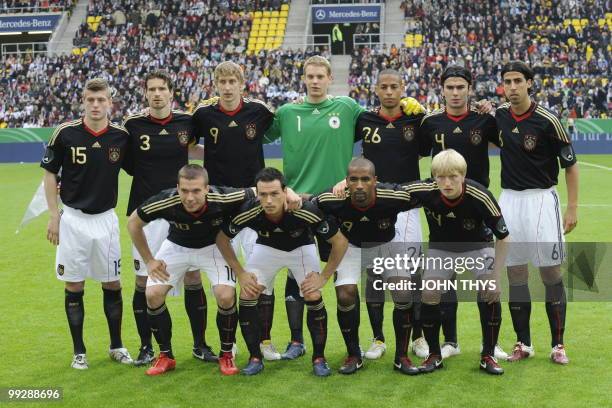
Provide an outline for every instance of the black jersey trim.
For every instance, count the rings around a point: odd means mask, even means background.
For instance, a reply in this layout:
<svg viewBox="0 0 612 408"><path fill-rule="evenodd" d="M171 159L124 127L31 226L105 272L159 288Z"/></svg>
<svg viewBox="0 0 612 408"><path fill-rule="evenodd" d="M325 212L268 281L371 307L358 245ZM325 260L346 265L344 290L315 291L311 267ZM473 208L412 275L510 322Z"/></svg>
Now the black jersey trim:
<svg viewBox="0 0 612 408"><path fill-rule="evenodd" d="M129 135L129 131L124 127L120 125L115 124L111 122L109 122L109 126L122 131Z"/></svg>
<svg viewBox="0 0 612 408"><path fill-rule="evenodd" d="M56 138L58 137L60 132L64 129L70 127L75 127L81 124L82 123L82 119L79 119L61 124L56 128L48 142L48 146L53 146L55 143Z"/></svg>
<svg viewBox="0 0 612 408"><path fill-rule="evenodd" d="M470 195L484 203L487 208L493 216L501 216L500 212L495 205L493 201L488 195L474 187L466 184L466 192Z"/></svg>
<svg viewBox="0 0 612 408"><path fill-rule="evenodd" d="M502 104L496 109L509 109L511 105L511 104L512 103L506 102Z"/></svg>
<svg viewBox="0 0 612 408"><path fill-rule="evenodd" d="M300 210L293 211L293 215L297 217L313 223L317 223L321 221L322 221L322 219L312 212L300 209Z"/></svg>
<svg viewBox="0 0 612 408"><path fill-rule="evenodd" d="M129 115L123 120L122 124L123 128L127 122L133 119L143 118L147 118L145 117L148 116L143 113L138 113L130 115Z"/></svg>
<svg viewBox="0 0 612 408"><path fill-rule="evenodd" d="M274 113L273 112L270 106L263 101L259 99L246 97L247 98L243 98L243 102L246 103L257 103L263 105L270 113Z"/></svg>
<svg viewBox="0 0 612 408"><path fill-rule="evenodd" d="M557 117L540 106L537 106L535 112L539 114L549 120L553 125L557 135L557 138L563 142L570 143L570 142L564 129Z"/></svg>
<svg viewBox="0 0 612 408"><path fill-rule="evenodd" d="M259 215L263 210L263 206L259 205L258 206L237 215L232 221L233 223L237 225L241 225L245 223Z"/></svg>

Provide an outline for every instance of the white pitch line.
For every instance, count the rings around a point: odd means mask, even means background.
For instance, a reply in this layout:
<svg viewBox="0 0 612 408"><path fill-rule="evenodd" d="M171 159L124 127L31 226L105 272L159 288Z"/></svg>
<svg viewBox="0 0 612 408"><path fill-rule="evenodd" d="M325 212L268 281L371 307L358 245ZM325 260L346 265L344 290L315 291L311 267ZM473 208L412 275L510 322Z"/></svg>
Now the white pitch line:
<svg viewBox="0 0 612 408"><path fill-rule="evenodd" d="M582 164L593 167L610 171L612 171L612 168L596 164L592 163L585 162L583 161L579 161L580 164Z"/></svg>

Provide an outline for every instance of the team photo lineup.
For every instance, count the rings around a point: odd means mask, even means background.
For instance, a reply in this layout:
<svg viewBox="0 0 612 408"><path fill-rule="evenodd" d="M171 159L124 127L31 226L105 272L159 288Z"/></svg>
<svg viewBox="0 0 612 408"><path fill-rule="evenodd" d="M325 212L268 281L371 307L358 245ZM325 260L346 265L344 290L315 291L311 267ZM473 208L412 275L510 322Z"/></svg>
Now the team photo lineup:
<svg viewBox="0 0 612 408"><path fill-rule="evenodd" d="M273 111L263 102L243 96L245 83L242 67L228 60L216 66L213 80L219 96L206 100L190 113L172 110L173 83L164 70L149 71L144 80L147 109L126 118L120 126L109 121L112 85L100 77L88 80L83 90L84 117L58 125L41 160L49 218L46 238L56 247L56 277L65 283L65 310L74 349L71 368L88 369L83 333L84 306L83 295L86 279L100 282L111 342L108 356L119 364L147 366L145 375L162 375L176 368L172 347L172 320L165 302L168 293L183 294L193 337L193 357L219 365L221 375L260 375L267 360L293 360L306 354L303 326L304 306L311 343L312 374L323 377L333 374L325 356L329 315L320 290L331 280L335 286L338 322L348 355L337 371L341 374L355 374L367 359L379 359L388 348L382 330L384 296L363 294L374 336L366 352L359 344L360 303L359 284L363 269L361 247L394 242L411 243L420 254L422 235L418 208L424 208L429 229L429 256L482 256L493 261L472 269L477 279L495 282L477 291L482 337L480 369L488 374L503 375L502 361L514 362L532 357L528 262L539 269L546 292L546 309L551 331L550 362L562 365L570 363L564 345L566 298L561 272L564 236L577 226L578 182L577 159L567 132L555 114L529 99L534 73L526 63L513 60L502 67L503 88L508 102L495 108L487 101L471 104L472 73L462 66L448 65L440 79L446 107L427 113L414 98L403 98L403 77L393 68L379 71L375 90L382 105L367 112L350 98L327 95L332 78L331 65L323 56L312 56L303 63L306 97ZM423 291L392 291L395 346L393 369L407 375L428 374L444 367L443 360L461 352L456 338L458 301L455 290L425 284ZM141 346L133 358L122 342L121 255L117 214L118 176L121 169L132 176L127 212L135 278L133 310ZM287 268L285 295L291 337L284 353L276 350L271 338L275 276ZM497 342L501 322L500 277L506 266L510 285L509 309L517 340L509 354ZM217 306L216 324L221 345L218 355L204 340L206 300L201 273L208 277ZM399 269L386 272L387 282L417 279L443 281L457 278L454 269L428 268L414 273ZM500 148L502 193L498 201L489 190L489 147ZM264 164L263 144L282 138L284 173ZM239 325L248 349L248 364L240 370L235 364L236 334ZM559 168L564 169L569 204L562 215L556 190ZM432 156L431 177L421 179L418 160ZM353 144L362 141L362 157L353 158ZM469 244L461 249L444 250L448 242ZM414 363L408 355L409 346L422 361ZM510 240L542 246L509 246ZM439 344L441 326L446 340Z"/></svg>
<svg viewBox="0 0 612 408"><path fill-rule="evenodd" d="M609 174L612 170L611 0L0 0L0 170L1 255L0 337L5 360L0 369L0 404L54 402L64 406L229 407L393 407L407 404L426 407L595 407L611 405L612 305L612 218Z"/></svg>

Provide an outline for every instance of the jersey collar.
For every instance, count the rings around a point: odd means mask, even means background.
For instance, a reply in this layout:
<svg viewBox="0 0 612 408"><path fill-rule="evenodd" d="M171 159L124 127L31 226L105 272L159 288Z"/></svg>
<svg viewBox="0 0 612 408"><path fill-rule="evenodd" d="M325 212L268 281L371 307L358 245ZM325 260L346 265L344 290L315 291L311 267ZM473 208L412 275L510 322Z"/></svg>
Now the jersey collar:
<svg viewBox="0 0 612 408"><path fill-rule="evenodd" d="M459 122L464 119L468 116L470 112L469 107L467 111L467 112L464 113L458 116L452 115L446 111L445 112L447 117L451 120L455 122Z"/></svg>
<svg viewBox="0 0 612 408"><path fill-rule="evenodd" d="M237 114L242 108L243 106L243 102L242 97L238 106L235 110L229 111L223 108L219 102L219 110L225 114L229 116L233 116Z"/></svg>
<svg viewBox="0 0 612 408"><path fill-rule="evenodd" d="M382 113L383 112L379 110L378 115L382 118L388 122L393 122L403 116L403 113L401 112L397 115L393 117L388 116Z"/></svg>
<svg viewBox="0 0 612 408"><path fill-rule="evenodd" d="M100 136L108 131L110 125L108 123L106 127L101 130L97 132L93 130L87 126L84 119L83 118L82 122L84 129L89 133L95 137L99 137Z"/></svg>
<svg viewBox="0 0 612 408"><path fill-rule="evenodd" d="M171 121L173 117L173 115L171 111L170 113L166 118L160 119L153 117L150 113L149 115L149 119L153 122L160 125L165 125Z"/></svg>
<svg viewBox="0 0 612 408"><path fill-rule="evenodd" d="M194 213L188 212L192 217L197 218L198 218L203 215L206 211L208 206L207 202L205 202L204 206L198 211Z"/></svg>
<svg viewBox="0 0 612 408"><path fill-rule="evenodd" d="M536 108L536 103L532 102L528 110L524 113L520 115L517 115L513 112L511 106L509 110L512 116L516 122L520 122L530 117L535 110Z"/></svg>
<svg viewBox="0 0 612 408"><path fill-rule="evenodd" d="M464 199L465 193L465 182L462 186L462 190L461 195L457 198L453 200L451 200L447 199L440 191L440 195L442 200L447 207L455 207L462 203Z"/></svg>
<svg viewBox="0 0 612 408"><path fill-rule="evenodd" d="M355 206L350 198L349 198L351 206L355 209L361 212L365 212L371 208L375 206L377 196L375 190L374 194L374 198L371 204L366 207L363 208Z"/></svg>

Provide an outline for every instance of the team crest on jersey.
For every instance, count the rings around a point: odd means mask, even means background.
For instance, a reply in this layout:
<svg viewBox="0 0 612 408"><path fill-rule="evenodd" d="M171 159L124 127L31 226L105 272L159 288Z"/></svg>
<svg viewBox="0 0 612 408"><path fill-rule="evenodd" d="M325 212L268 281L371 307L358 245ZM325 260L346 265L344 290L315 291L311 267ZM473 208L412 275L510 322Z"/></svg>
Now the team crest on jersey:
<svg viewBox="0 0 612 408"><path fill-rule="evenodd" d="M189 135L187 131L180 131L177 133L177 137L181 146L186 146L189 142Z"/></svg>
<svg viewBox="0 0 612 408"><path fill-rule="evenodd" d="M246 135L247 139L252 140L254 140L256 137L256 123L246 124Z"/></svg>
<svg viewBox="0 0 612 408"><path fill-rule="evenodd" d="M474 145L479 145L482 141L482 137L481 130L479 129L472 129L470 132L470 142Z"/></svg>
<svg viewBox="0 0 612 408"><path fill-rule="evenodd" d="M58 264L57 269L57 273L59 276L63 276L64 274L64 265L60 264Z"/></svg>
<svg viewBox="0 0 612 408"><path fill-rule="evenodd" d="M329 225L327 221L323 221L325 222L321 223L317 230L318 233L323 234L327 234L329 231Z"/></svg>
<svg viewBox="0 0 612 408"><path fill-rule="evenodd" d="M292 238L296 238L300 236L304 231L304 229L300 229L296 230L290 231L290 235Z"/></svg>
<svg viewBox="0 0 612 408"><path fill-rule="evenodd" d="M135 271L139 271L140 269L140 261L136 259L134 259L134 267Z"/></svg>
<svg viewBox="0 0 612 408"><path fill-rule="evenodd" d="M334 129L338 129L340 126L340 118L337 116L331 116L328 123L329 123L329 126Z"/></svg>
<svg viewBox="0 0 612 408"><path fill-rule="evenodd" d="M215 227L216 227L222 224L223 222L223 218L216 218L211 221L211 225Z"/></svg>
<svg viewBox="0 0 612 408"><path fill-rule="evenodd" d="M112 146L110 146L108 152L109 156L109 161L114 164L118 162L120 158L120 151L121 153L120 147Z"/></svg>
<svg viewBox="0 0 612 408"><path fill-rule="evenodd" d="M238 234L239 230L238 229L235 225L234 223L230 223L229 228L229 232L232 234Z"/></svg>
<svg viewBox="0 0 612 408"><path fill-rule="evenodd" d="M403 136L406 141L409 142L413 140L415 135L414 128L414 126L404 126L403 129Z"/></svg>
<svg viewBox="0 0 612 408"><path fill-rule="evenodd" d="M389 228L391 224L390 219L382 219L378 221L378 225L379 229L384 230Z"/></svg>
<svg viewBox="0 0 612 408"><path fill-rule="evenodd" d="M463 221L463 225L464 229L469 231L474 229L476 226L475 220L471 219L464 219Z"/></svg>
<svg viewBox="0 0 612 408"><path fill-rule="evenodd" d="M525 150L529 151L533 151L535 149L537 142L537 137L534 135L526 134L524 137L524 146Z"/></svg>

